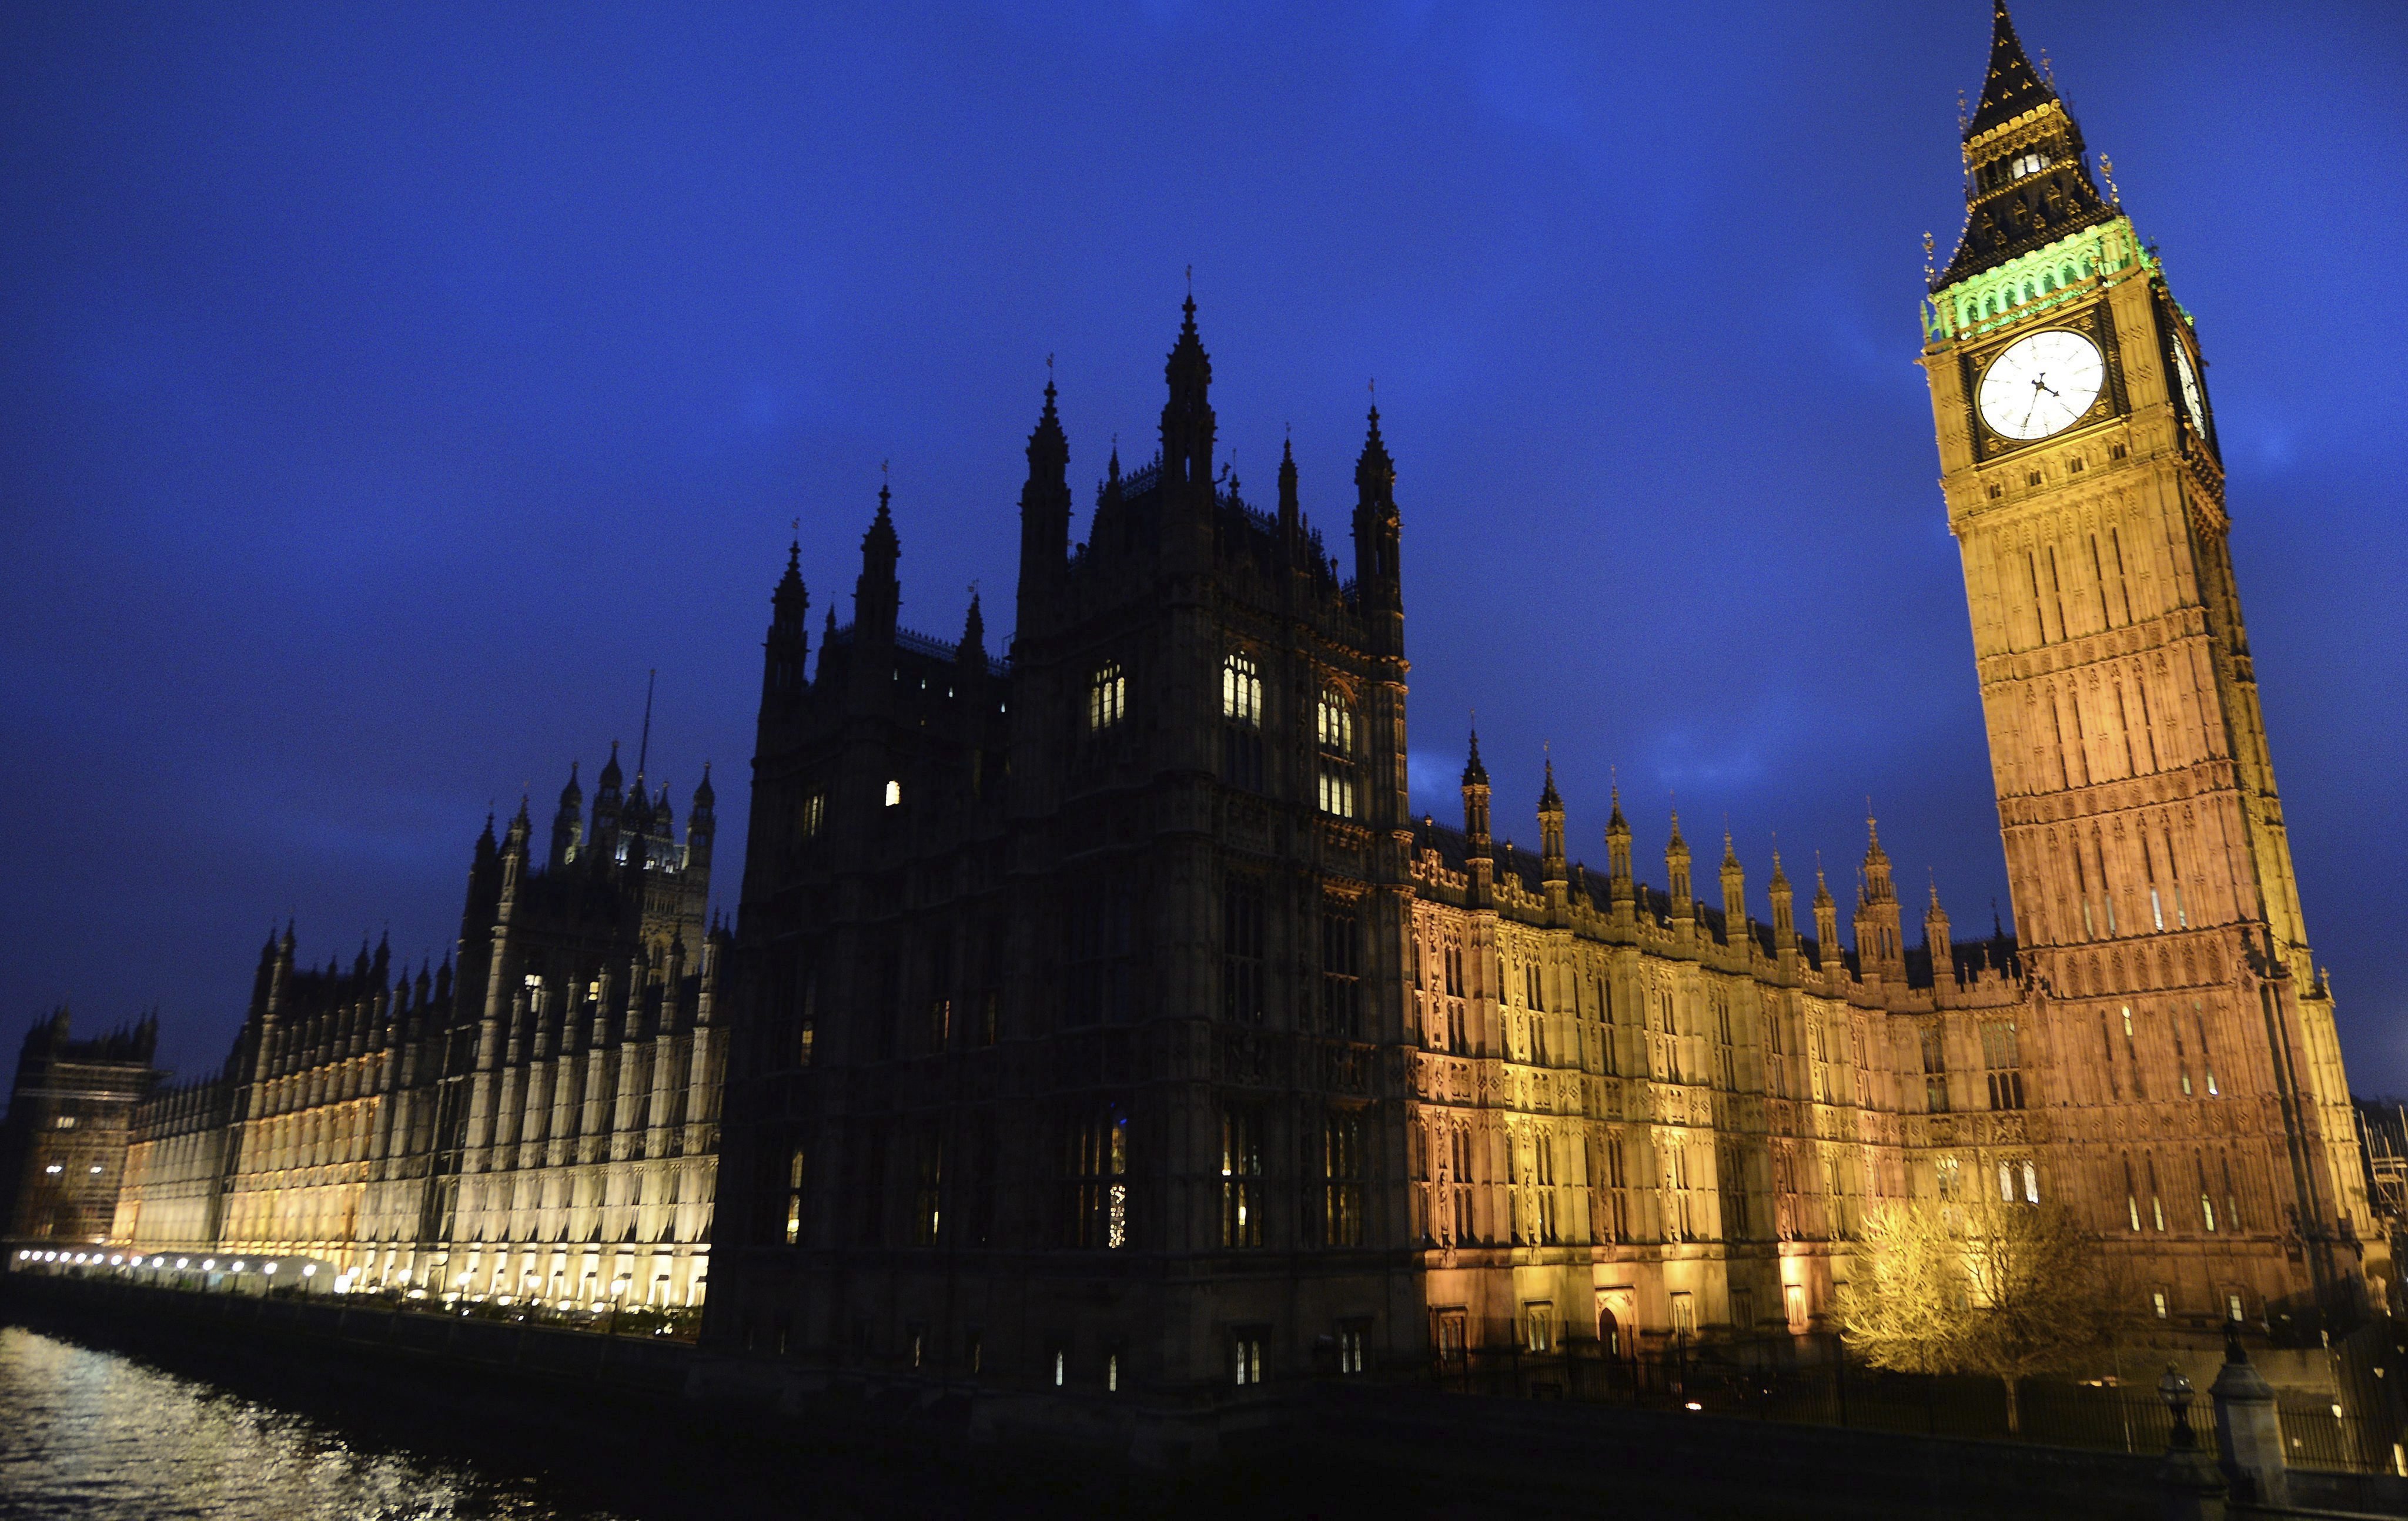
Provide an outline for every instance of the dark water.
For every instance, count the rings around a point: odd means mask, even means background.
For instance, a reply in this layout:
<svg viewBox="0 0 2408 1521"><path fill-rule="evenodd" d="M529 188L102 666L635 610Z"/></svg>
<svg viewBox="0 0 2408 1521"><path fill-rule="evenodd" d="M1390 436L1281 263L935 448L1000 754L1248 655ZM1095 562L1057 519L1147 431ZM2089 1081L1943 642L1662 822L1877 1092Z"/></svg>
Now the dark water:
<svg viewBox="0 0 2408 1521"><path fill-rule="evenodd" d="M0 1517L64 1521L191 1518L194 1521L353 1521L357 1518L561 1521L618 1515L548 1490L541 1478L497 1476L399 1449L385 1449L334 1426L145 1365L122 1355L91 1349L11 1326L0 1328Z"/></svg>

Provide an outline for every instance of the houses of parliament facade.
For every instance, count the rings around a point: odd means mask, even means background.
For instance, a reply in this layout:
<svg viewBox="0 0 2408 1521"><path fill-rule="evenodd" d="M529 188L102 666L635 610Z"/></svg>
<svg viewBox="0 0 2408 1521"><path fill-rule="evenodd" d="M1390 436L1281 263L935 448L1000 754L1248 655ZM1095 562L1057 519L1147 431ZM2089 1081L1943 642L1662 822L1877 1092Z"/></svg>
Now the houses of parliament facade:
<svg viewBox="0 0 2408 1521"><path fill-rule="evenodd" d="M1211 365L1191 298L1168 361L1158 456L1125 471L1115 452L1077 543L1068 440L1051 384L1026 449L1015 630L997 659L974 598L957 640L899 626L901 530L882 490L850 609L813 627L796 555L770 596L743 887L732 933L705 927L710 802L699 793L684 846L609 774L588 837L571 796L540 859L525 815L478 847L454 974L394 984L379 957L311 973L272 942L229 1077L144 1101L116 1227L126 1241L306 1242L366 1286L408 1281L462 1296L698 1301L724 1377L805 1388L838 1380L977 1386L989 1408L1040 1413L1078 1391L1162 1412L1241 1408L1277 1377L1409 1365L1469 1348L1593 1340L1629 1357L1687 1338L1779 1340L1824 1331L1869 1215L1898 1200L2062 1201L2118 1261L2137 1315L2191 1327L2364 1314L2389 1274L2368 1205L2329 993L2310 958L2229 554L2222 473L2195 328L1999 7L1984 94L1965 128L1966 230L1921 309L1949 522L1960 546L2017 931L1958 939L1940 901L1904 902L1871 819L1846 945L1836 901L1770 860L1765 921L1729 840L1707 841L1709 882L1674 817L1644 851L1615 798L1600 870L1573 860L1551 770L1498 787L1470 738L1456 819L1409 808L1400 477L1373 410L1354 470L1344 567L1307 519L1293 457L1262 504L1216 469ZM1535 812L1537 851L1498 843L1517 803Z"/></svg>

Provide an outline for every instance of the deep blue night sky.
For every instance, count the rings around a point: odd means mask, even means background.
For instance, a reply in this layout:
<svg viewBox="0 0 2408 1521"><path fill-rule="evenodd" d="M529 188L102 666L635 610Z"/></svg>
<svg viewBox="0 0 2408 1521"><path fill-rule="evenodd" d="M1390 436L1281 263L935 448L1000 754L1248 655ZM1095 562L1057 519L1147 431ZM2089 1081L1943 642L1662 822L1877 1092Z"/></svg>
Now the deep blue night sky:
<svg viewBox="0 0 2408 1521"><path fill-rule="evenodd" d="M349 954L389 925L397 955L442 954L488 800L548 808L570 760L636 736L648 668L661 672L652 771L684 798L715 760L726 835L716 901L735 903L760 633L796 515L815 629L833 594L847 618L860 535L891 458L908 625L951 638L980 579L991 631L1009 626L1023 443L1054 353L1076 480L1149 455L1184 266L1192 263L1226 458L1263 498L1291 424L1309 512L1340 539L1369 377L1401 474L1415 803L1450 817L1468 709L1477 708L1503 832L1533 838L1541 742L1552 742L1578 852L1597 860L1612 765L1657 882L1669 792L1703 854L1728 816L1761 902L1773 831L1796 876L1819 847L1847 894L1870 793L1906 891L1932 871L1962 932L2005 892L1959 576L1941 503L1915 314L1927 228L1947 251L1962 217L1955 100L1980 85L1989 24L1982 0L1834 6L962 6L148 7L32 2L0 19L0 725L16 769L0 1021L9 1032L67 998L86 1030L159 1006L166 1059L191 1075L221 1060L269 923L297 914L304 959ZM2230 477L2237 560L2314 939L2333 968L2355 1087L2408 1089L2408 960L2399 949L2408 738L2402 249L2408 246L2408 12L2395 5L2025 4L2016 10L2200 325Z"/></svg>

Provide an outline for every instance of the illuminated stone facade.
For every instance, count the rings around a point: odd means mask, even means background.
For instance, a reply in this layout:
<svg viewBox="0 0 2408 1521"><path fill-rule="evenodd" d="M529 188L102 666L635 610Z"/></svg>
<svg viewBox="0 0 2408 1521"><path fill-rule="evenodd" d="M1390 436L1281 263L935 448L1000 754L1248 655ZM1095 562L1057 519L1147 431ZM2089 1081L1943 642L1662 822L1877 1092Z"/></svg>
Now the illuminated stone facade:
<svg viewBox="0 0 2408 1521"><path fill-rule="evenodd" d="M101 1038L71 1039L69 1012L63 1007L30 1029L22 1045L5 1120L0 1120L0 1232L7 1239L87 1243L103 1240L109 1229L127 1160L136 1108L161 1077L151 1064L157 1028L150 1018Z"/></svg>
<svg viewBox="0 0 2408 1521"><path fill-rule="evenodd" d="M696 791L684 843L677 843L667 798L648 799L641 775L624 797L615 755L602 775L589 834L574 775L562 798L548 853L539 857L524 808L497 844L490 827L477 844L459 943L459 965L395 976L382 946L343 967L299 968L291 930L263 951L250 1014L222 1076L157 1094L138 1112L115 1238L141 1248L211 1247L225 1255L319 1258L342 1286L590 1307L609 1302L699 1303L707 1282L723 1053L714 1026L719 938L706 928L713 816L708 778Z"/></svg>
<svg viewBox="0 0 2408 1521"><path fill-rule="evenodd" d="M758 1377L978 1381L991 1420L1068 1390L1134 1393L1146 1412L1230 1401L1269 1376L1595 1338L1627 1357L1686 1337L1784 1340L1823 1330L1867 1212L1900 1199L2065 1200L2116 1244L2131 1312L2206 1334L2228 1314L2294 1333L2362 1312L2381 1279L2327 995L2307 956L2225 545L2220 477L2201 402L2186 433L2169 381L2190 330L2122 214L2089 187L2077 133L2000 12L1988 92L1968 128L1969 230L1924 319L1952 521L1961 538L2021 938L1956 939L1934 893L1914 943L1870 821L1851 939L1819 874L1804 927L1776 858L1769 924L1750 917L1744 868L1725 840L1715 903L1700 902L1674 819L1660 889L1640 883L1617 799L1601 876L1570 860L1551 771L1539 790L1539 853L1497 845L1475 741L1457 829L1407 814L1398 513L1376 412L1356 468L1351 580L1304 525L1292 460L1267 512L1212 470L1213 421L1193 304L1168 360L1158 459L1101 482L1086 544L1072 547L1065 436L1051 387L1026 454L1018 629L1008 665L987 658L976 603L958 643L899 629L898 535L882 492L847 628L829 615L814 675L796 566L772 596L748 863L732 977L737 1059L710 1343ZM2058 337L1996 373L2023 438L1992 437L1969 399L2019 336L2071 324L2109 356L2101 388L2075 405Z"/></svg>
<svg viewBox="0 0 2408 1521"><path fill-rule="evenodd" d="M2130 1258L2134 1278L2183 1304L2344 1303L2388 1276L2372 1218L2329 988L2310 956L2228 541L2224 481L2196 326L2121 208L2092 185L2078 125L2028 59L2002 7L1997 11L1988 81L1964 141L1969 208L1965 236L1925 306L1925 348L1951 527L1959 541L2018 929L2031 979L2028 1024L2052 1063L2042 1139L2058 1187Z"/></svg>

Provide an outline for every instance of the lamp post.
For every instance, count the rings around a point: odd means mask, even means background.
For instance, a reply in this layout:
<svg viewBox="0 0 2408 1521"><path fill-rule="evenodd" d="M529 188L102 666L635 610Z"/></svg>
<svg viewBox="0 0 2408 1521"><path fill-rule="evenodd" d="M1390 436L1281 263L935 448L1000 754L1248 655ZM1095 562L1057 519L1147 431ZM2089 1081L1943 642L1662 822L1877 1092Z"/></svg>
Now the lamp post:
<svg viewBox="0 0 2408 1521"><path fill-rule="evenodd" d="M2168 1449L2157 1471L2165 1521L2220 1521L2226 1514L2227 1485L2213 1458L2201 1450L2188 1416L2197 1393L2177 1364L2169 1362L2157 1389L2170 1412L2172 1427Z"/></svg>

